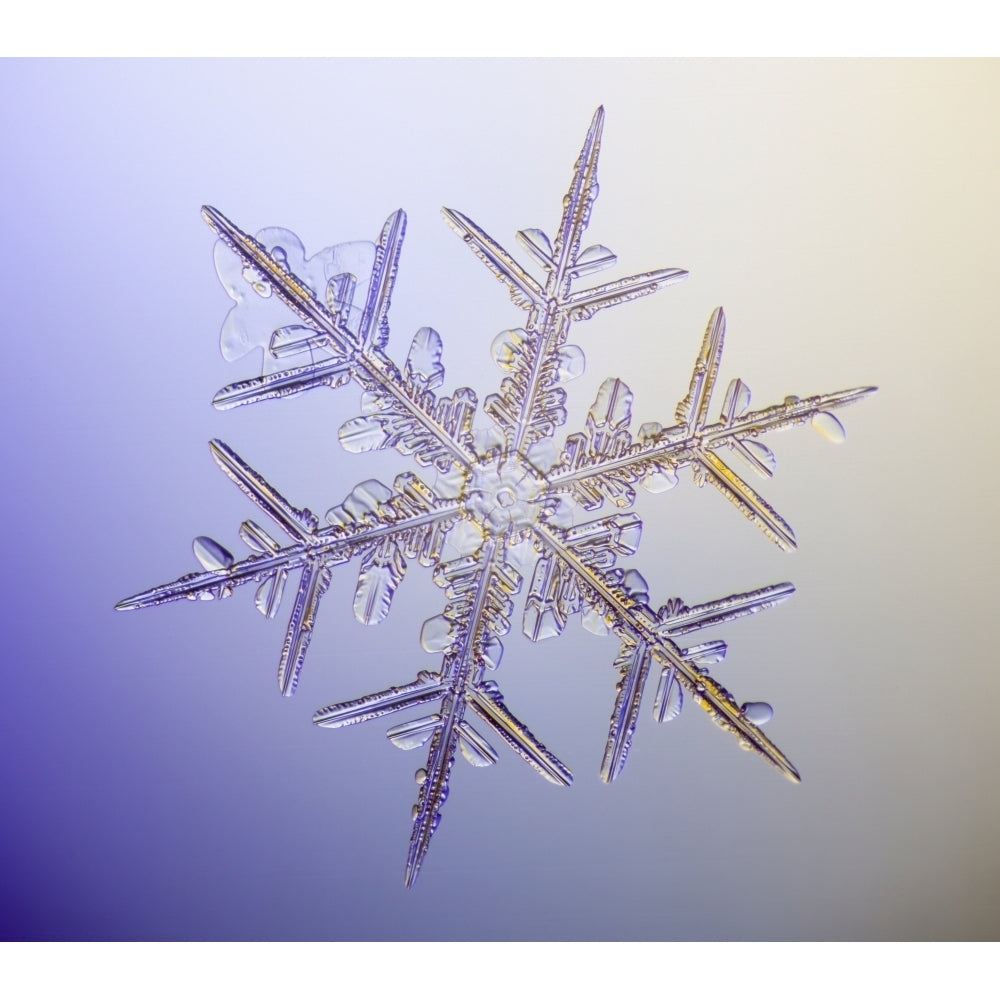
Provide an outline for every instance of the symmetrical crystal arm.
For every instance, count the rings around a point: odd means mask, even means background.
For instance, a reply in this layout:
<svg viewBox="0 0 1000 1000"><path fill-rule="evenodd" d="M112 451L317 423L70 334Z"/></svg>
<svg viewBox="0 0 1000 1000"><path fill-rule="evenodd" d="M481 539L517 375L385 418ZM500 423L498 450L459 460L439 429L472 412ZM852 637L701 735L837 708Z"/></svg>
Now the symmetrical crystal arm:
<svg viewBox="0 0 1000 1000"><path fill-rule="evenodd" d="M789 397L782 403L747 413L731 422L720 421L707 425L700 431L697 443L682 424L660 430L654 440L633 445L622 454L611 457L598 454L582 455L571 465L564 462L554 468L547 476L547 481L554 490L562 492L575 483L610 474L627 473L637 481L652 466L658 463L679 469L692 463L692 448L699 443L703 450L715 450L734 442L805 424L818 415L855 403L877 391L877 387L861 387L805 398Z"/></svg>
<svg viewBox="0 0 1000 1000"><path fill-rule="evenodd" d="M609 497L620 506L627 506L634 498L633 484L642 482L655 492L674 484L678 469L691 465L698 485L709 482L782 549L795 549L795 536L789 524L718 453L728 447L765 479L774 473L774 455L758 439L767 432L811 421L830 438L842 439L843 429L831 411L862 399L875 389L863 387L802 399L788 397L782 404L747 413L751 392L739 378L730 383L718 422L709 423L708 412L724 345L725 317L721 307L712 313L694 368L688 392L676 407L677 425L664 429L658 424L644 425L638 443L633 444L627 430L631 407L631 393L617 380L606 380L588 418L588 432L569 437L560 464L550 471L546 479L551 490L576 493L587 507L593 507Z"/></svg>
<svg viewBox="0 0 1000 1000"><path fill-rule="evenodd" d="M376 249L374 269L358 336L353 334L339 317L319 303L311 289L291 271L285 269L256 241L243 232L217 210L207 206L202 210L205 220L246 265L260 273L282 301L307 323L335 354L333 359L236 383L218 393L214 403L222 408L276 398L318 386L340 384L347 372L367 390L378 393L400 412L460 465L468 465L476 458L467 444L448 431L411 393L383 351L388 333L387 315L405 229L405 215L401 210L393 214L386 223Z"/></svg>
<svg viewBox="0 0 1000 1000"><path fill-rule="evenodd" d="M614 665L620 677L601 769L601 778L609 783L619 777L624 768L638 721L640 705L648 678L652 649L649 643L625 630L621 647ZM689 608L676 598L667 603L656 616L660 624L656 630L661 638L669 639L701 629L718 625L771 608L787 599L794 591L792 584L784 583L730 596ZM726 644L719 640L713 640L678 652L681 658L701 673L699 662L717 662L726 656ZM670 691L676 671L671 667L665 667L661 675L654 716L662 723L670 708ZM681 696L678 691L675 710L679 712Z"/></svg>
<svg viewBox="0 0 1000 1000"><path fill-rule="evenodd" d="M520 231L517 237L546 272L544 288L505 249L464 214L451 209L443 209L446 220L494 274L508 286L514 303L530 312L524 328L515 349L512 345L508 368L512 375L503 382L501 393L487 400L487 411L506 432L510 452L522 454L534 442L548 435L565 421L565 392L555 384L564 376L559 357L572 322L588 318L599 310L646 295L688 276L682 269L662 269L624 278L594 288L571 292L573 281L583 275L614 265L617 257L605 246L595 245L580 251L581 243L598 190L597 169L604 118L603 107L595 113L576 164L553 242L538 228ZM582 351L573 346L572 351L582 367Z"/></svg>
<svg viewBox="0 0 1000 1000"><path fill-rule="evenodd" d="M416 805L406 871L407 885L416 879L440 819L440 811L446 799L451 769L458 751L474 766L489 766L498 756L485 737L469 724L467 709L471 707L476 716L546 779L562 786L571 783L572 773L507 709L496 682L484 679L484 670L497 664L503 651L497 636L509 629L510 597L518 588L520 580L502 560L502 541L493 537L474 555L439 564L434 577L450 598L444 615L424 623L423 648L444 653L440 672L421 671L413 682L321 709L314 717L315 724L335 729L436 702L439 708L432 714L392 727L387 734L391 741L405 750L430 743L426 764L416 773L420 791Z"/></svg>
<svg viewBox="0 0 1000 1000"><path fill-rule="evenodd" d="M420 789L415 807L404 880L407 887L412 886L418 876L432 839L441 819L441 810L448 796L450 774L457 754L460 732L458 725L464 713L464 702L453 694L445 697L441 704L440 715L433 728L427 760L420 783Z"/></svg>
<svg viewBox="0 0 1000 1000"><path fill-rule="evenodd" d="M460 501L439 499L413 475L398 476L396 493L374 481L360 484L341 506L332 509L336 524L321 530L313 512L295 508L221 440L210 443L214 459L232 481L294 539L292 544L282 547L252 521L244 522L240 534L255 553L238 563L212 539L198 539L194 548L207 569L126 599L117 605L118 610L128 610L183 599L228 598L235 588L249 582L258 582L257 609L269 617L276 615L289 571L303 568L282 649L278 672L279 689L284 696L294 694L312 635L320 601L329 584L333 567L359 555L363 558L358 592L365 597L358 618L370 624L384 617L405 568L401 551L431 562L438 557L443 530L460 515Z"/></svg>
<svg viewBox="0 0 1000 1000"><path fill-rule="evenodd" d="M464 622L456 617L456 624L459 630L452 647L445 659L443 673L447 679L448 691L441 704L441 722L434 732L415 808L406 868L405 883L411 886L418 875L433 835L440 821L440 810L448 796L448 781L457 751L466 704L465 694L481 677L483 666L475 655L476 643L481 647L486 618L494 596L491 578L498 545L497 540L489 540L483 547L466 573L447 573L447 564L441 567L443 580L447 585L447 592L458 612L463 607L468 610Z"/></svg>
<svg viewBox="0 0 1000 1000"><path fill-rule="evenodd" d="M564 295L568 293L571 279L570 268L576 261L583 234L588 224L592 206L598 195L597 170L605 113L602 105L595 112L576 163L570 187L564 199L564 209L553 245L552 259L554 266L550 276L551 291Z"/></svg>
<svg viewBox="0 0 1000 1000"><path fill-rule="evenodd" d="M631 598L605 579L604 574L583 562L564 541L556 530L544 524L535 524L534 531L541 544L560 559L578 578L582 587L609 610L615 623L614 629L627 642L646 645L653 658L676 672L677 678L719 725L738 736L742 742L759 753L787 777L794 781L799 781L798 773L784 754L751 722L743 714L729 693L709 675L703 673L685 659L680 649L660 632L657 617L643 604ZM627 711L622 711L623 731L627 728L627 720L634 715L634 707L629 703Z"/></svg>
<svg viewBox="0 0 1000 1000"><path fill-rule="evenodd" d="M116 605L116 610L131 610L204 595L215 596L220 588L231 593L233 588L252 581L258 581L277 571L294 569L310 561L331 565L346 562L361 551L386 538L408 536L421 529L455 520L460 515L461 501L440 499L414 477L402 476L398 482L405 490L390 497L382 510L366 511L361 519L318 529L318 519L311 511L295 508L263 477L222 441L216 440L209 443L213 456L226 474L254 502L297 541L282 548L253 522L245 521L240 532L257 551L241 561L199 573L185 575L173 583L159 586L123 600ZM419 484L419 492L412 484Z"/></svg>

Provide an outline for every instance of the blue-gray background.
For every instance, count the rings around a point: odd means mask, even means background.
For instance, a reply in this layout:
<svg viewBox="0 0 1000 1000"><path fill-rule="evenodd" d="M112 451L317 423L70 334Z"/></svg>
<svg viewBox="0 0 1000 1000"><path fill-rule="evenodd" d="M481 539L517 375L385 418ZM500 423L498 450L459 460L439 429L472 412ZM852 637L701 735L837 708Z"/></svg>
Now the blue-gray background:
<svg viewBox="0 0 1000 1000"><path fill-rule="evenodd" d="M1000 797L997 792L995 391L1000 69L998 62L7 61L0 64L3 349L2 520L5 536L0 754L2 937L18 939L786 939L995 938L1000 934ZM309 724L316 707L405 680L434 663L417 645L419 622L440 610L441 592L414 566L385 625L366 630L351 618L352 571L335 574L297 697L280 699L274 677L284 627L253 612L249 588L225 602L115 614L116 600L194 569L190 539L206 533L241 552L235 529L253 508L213 465L205 442L221 436L295 502L322 512L359 481L408 467L398 455L346 456L335 429L358 410L354 388L219 414L208 403L217 388L254 370L222 361L216 336L230 302L217 282L199 205L213 203L248 231L279 224L297 230L310 252L335 242L374 238L389 211L404 206L410 222L391 318L397 359L417 327L431 323L444 335L449 387L470 383L482 397L498 382L486 350L496 332L519 321L504 291L440 221L441 204L465 211L504 244L522 227L553 228L586 125L598 103L608 108L599 197L588 234L619 252L622 274L664 265L689 268L689 282L578 326L589 368L571 388L573 430L605 375L620 374L636 391L635 422L672 419L711 309L724 304L730 323L722 376L747 380L757 402L875 383L880 394L843 414L850 440L836 448L805 428L773 439L780 470L763 492L797 529L800 551L783 555L714 493L690 485L641 503L647 529L638 558L657 602L677 594L693 602L790 578L799 592L785 607L725 629L731 655L717 675L741 699L767 699L777 708L770 732L804 774L794 788L690 708L670 727L655 726L647 703L624 778L607 788L596 777L614 690L614 644L572 626L561 639L535 647L511 637L499 676L511 707L577 774L571 790L549 786L509 753L486 772L457 763L451 798L417 888L401 887L418 753L396 751L377 724L327 732Z"/></svg>

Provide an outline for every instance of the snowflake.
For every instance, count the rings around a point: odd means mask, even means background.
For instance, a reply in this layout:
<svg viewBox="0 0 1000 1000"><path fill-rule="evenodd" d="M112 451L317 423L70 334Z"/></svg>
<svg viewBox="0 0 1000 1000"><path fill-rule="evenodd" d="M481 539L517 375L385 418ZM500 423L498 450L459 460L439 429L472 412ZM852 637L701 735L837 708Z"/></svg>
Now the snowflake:
<svg viewBox="0 0 1000 1000"><path fill-rule="evenodd" d="M794 593L786 582L691 607L675 598L655 610L640 572L615 565L638 550L642 524L632 507L637 486L656 494L675 487L681 467L690 466L697 485L711 484L782 549L795 548L793 531L727 462L733 454L763 478L773 475L775 459L761 435L809 421L830 439L843 440L843 428L832 411L875 391L865 387L750 409L750 389L738 378L729 383L717 420L708 415L723 349L725 318L721 308L713 312L673 426L644 423L634 439L629 429L633 394L617 377L603 381L582 429L557 446L554 435L566 420L564 384L583 373L584 352L568 342L571 324L683 280L685 270L661 269L577 290L577 279L616 264L608 247L580 245L598 189L596 172L605 112L598 108L581 149L554 240L535 228L516 235L545 278L540 281L464 214L444 208L445 219L527 314L523 327L500 333L491 355L506 375L482 406L490 426L473 429L478 399L468 387L442 397L441 337L429 326L417 331L402 370L386 354L389 306L405 230L404 212L389 217L377 243L344 244L306 259L302 243L286 229L265 229L252 239L212 207L202 213L219 237L215 265L235 304L223 328L222 349L228 359L263 346L266 365L261 376L227 386L214 399L222 409L355 381L362 389L361 414L342 425L339 440L350 453L395 448L429 473L401 472L391 488L374 479L362 482L327 512L325 527L310 510L296 508L222 441L210 444L216 463L291 541L281 542L251 519L238 532L252 553L239 561L214 539L198 537L193 550L203 569L120 602L122 610L179 600L223 598L254 582L258 611L275 617L290 573L300 573L277 674L282 695L295 693L322 598L336 566L359 560L354 616L365 625L382 622L411 559L429 568L446 596L444 611L423 624L422 648L442 656L439 669L421 671L408 683L318 710L313 722L332 729L419 708L424 712L389 729L388 738L401 749L429 745L426 763L415 774L419 788L406 868L406 884L416 879L440 819L457 753L475 766L491 765L499 756L483 731L505 744L552 783L569 785L572 774L509 710L492 672L499 665L518 593L527 579L521 629L533 643L560 634L573 614L594 634L614 633L621 645L614 666L620 677L600 774L607 783L621 775L630 750L643 692L655 663L654 717L669 722L691 698L722 727L792 780L800 780L791 762L761 730L773 713L766 702L738 703L708 671L727 654L720 639L682 647L685 635L772 607ZM606 501L618 511L593 518ZM302 321L289 326L288 308Z"/></svg>

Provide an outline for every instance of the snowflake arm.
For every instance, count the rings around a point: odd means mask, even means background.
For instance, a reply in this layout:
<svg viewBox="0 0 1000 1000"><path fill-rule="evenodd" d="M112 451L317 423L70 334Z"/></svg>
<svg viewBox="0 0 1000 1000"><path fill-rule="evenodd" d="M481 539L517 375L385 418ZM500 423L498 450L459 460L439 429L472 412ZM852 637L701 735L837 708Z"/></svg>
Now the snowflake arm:
<svg viewBox="0 0 1000 1000"><path fill-rule="evenodd" d="M661 634L657 617L645 603L630 595L627 589L581 559L564 540L558 530L539 522L533 528L539 542L570 570L594 601L604 606L614 622L613 629L625 642L637 646L643 643L661 665L673 671L680 684L694 697L719 725L737 736L741 743L756 751L788 778L796 782L800 781L798 773L786 756L745 716L728 691L688 660L668 636ZM627 745L628 738L624 730L620 741ZM623 763L627 748L618 755Z"/></svg>
<svg viewBox="0 0 1000 1000"><path fill-rule="evenodd" d="M433 464L444 471L453 463L465 466L475 459L469 439L469 427L476 400L469 390L464 390L458 406L463 411L450 427L439 419L430 390L416 391L413 384L404 379L383 351L388 337L387 315L405 231L405 214L400 209L387 220L376 248L373 272L358 334L351 333L342 314L322 306L312 289L261 244L238 228L216 209L205 206L202 215L220 238L284 303L308 324L304 335L288 341L277 331L270 347L273 355L284 356L321 347L332 353L333 357L311 364L235 383L218 392L213 402L222 409L297 393L320 386L338 386L352 376L364 389L377 416L368 416L367 423L375 437L367 437L364 448L394 446L424 465ZM328 294L332 307L336 298Z"/></svg>
<svg viewBox="0 0 1000 1000"><path fill-rule="evenodd" d="M392 727L386 735L398 747L409 750L430 742L426 764L415 773L419 789L406 868L406 884L411 885L418 876L447 797L451 770L458 751L474 766L488 766L496 762L498 754L466 718L469 707L493 731L547 780L566 786L573 780L570 771L507 710L496 682L483 679L486 668L496 668L503 650L497 637L509 631L510 597L520 589L520 578L502 558L503 543L495 538L488 540L477 554L439 565L434 579L446 589L449 601L444 614L425 623L422 640L425 650L445 653L440 673L421 671L414 682L318 710L313 719L317 725L335 729L439 701L438 712Z"/></svg>
<svg viewBox="0 0 1000 1000"><path fill-rule="evenodd" d="M624 768L638 721L639 711L653 653L651 644L626 631L614 666L620 675L601 771L602 780L609 783L619 777ZM771 608L784 601L795 592L790 583L782 583L689 608L676 598L660 609L657 617L661 623L657 630L661 638L669 639L703 628L711 627ZM671 663L662 667L653 713L658 722L665 722L679 714L683 699L681 683L677 676L676 666ZM726 655L727 645L720 640L712 640L679 651L680 657L704 676L706 665L720 662Z"/></svg>
<svg viewBox="0 0 1000 1000"><path fill-rule="evenodd" d="M601 309L648 294L688 276L682 269L662 269L618 280L597 288L571 293L572 281L582 275L605 269L616 263L617 256L601 244L579 250L598 191L597 168L604 118L603 107L595 113L576 164L556 236L552 243L540 229L522 230L517 237L548 274L543 288L509 253L464 214L444 208L445 219L495 275L507 285L515 304L530 312L524 329L509 331L494 342L495 356L512 375L504 380L500 392L486 400L486 412L504 429L511 452L517 453L549 435L565 421L565 391L556 385L582 373L583 353L578 346L564 347L572 320L588 318Z"/></svg>
<svg viewBox="0 0 1000 1000"><path fill-rule="evenodd" d="M876 390L871 386L805 398L789 397L781 404L746 414L751 391L737 378L729 386L718 423L708 423L708 411L719 368L724 343L725 317L721 307L712 313L694 369L688 393L677 406L677 425L666 429L655 423L642 426L638 444L634 444L627 429L631 416L631 394L619 379L605 381L588 417L587 432L569 437L560 462L547 476L552 490L570 492L590 510L608 498L621 507L634 502L633 484L643 484L654 493L674 486L678 469L691 465L698 485L709 482L774 542L788 551L796 547L794 532L781 515L716 453L727 446L764 478L773 475L775 456L758 439L762 434L811 421L830 438L842 441L844 430L831 411L857 401Z"/></svg>
<svg viewBox="0 0 1000 1000"><path fill-rule="evenodd" d="M159 586L119 602L117 610L130 610L182 599L228 598L236 587L252 582L258 583L255 605L268 618L276 616L289 571L302 570L277 672L282 695L294 694L307 652L321 598L329 584L333 567L361 555L361 568L354 615L365 624L374 624L386 616L394 592L405 570L404 552L429 565L438 560L446 531L460 515L457 501L440 499L412 473L397 477L395 493L374 479L358 485L344 502L327 513L332 526L320 530L317 516L307 509L297 509L224 443L216 440L209 444L216 462L231 480L294 540L283 548L254 521L244 521L239 534L254 553L238 563L218 542L202 537L195 540L195 552L205 571L184 576L173 583Z"/></svg>

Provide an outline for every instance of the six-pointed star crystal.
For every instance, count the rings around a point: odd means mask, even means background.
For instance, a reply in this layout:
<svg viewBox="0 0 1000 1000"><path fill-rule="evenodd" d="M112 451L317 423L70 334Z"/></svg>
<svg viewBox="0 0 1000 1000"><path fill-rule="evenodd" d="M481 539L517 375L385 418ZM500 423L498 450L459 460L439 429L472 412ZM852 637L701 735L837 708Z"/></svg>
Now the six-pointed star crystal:
<svg viewBox="0 0 1000 1000"><path fill-rule="evenodd" d="M219 542L199 536L193 550L203 569L119 603L122 610L177 600L223 598L250 581L257 585L256 608L269 617L276 615L289 573L300 574L277 673L282 695L294 694L324 592L335 568L355 559L360 563L353 612L365 625L382 622L411 559L429 568L446 595L444 611L423 624L421 645L442 657L438 670L419 672L413 681L317 711L314 722L334 728L421 708L387 734L402 749L429 745L426 763L415 772L419 790L406 869L407 885L416 879L437 826L457 753L476 766L492 765L498 756L484 732L505 743L549 781L568 786L572 773L510 711L491 672L499 665L516 597L527 579L521 629L532 642L560 634L573 614L598 635L613 632L622 644L614 666L619 678L601 770L604 781L614 781L626 764L650 667L658 665L654 717L668 722L691 697L720 725L794 781L796 768L760 729L773 714L765 702L738 703L707 671L726 656L726 643L716 639L683 648L680 637L775 606L794 592L787 582L691 607L676 598L654 609L641 573L615 564L638 549L642 525L632 508L637 485L655 494L674 487L681 467L690 466L697 484L710 483L782 549L796 545L791 528L725 460L734 454L760 476L771 477L776 461L760 435L809 421L830 439L843 439L843 427L831 411L863 398L872 388L853 389L750 410L750 389L738 378L729 383L717 420L708 415L723 348L725 319L721 308L713 312L673 426L646 423L631 437L631 390L617 377L603 381L582 430L555 444L556 430L566 422L564 385L584 372L584 352L567 341L572 323L684 279L685 270L661 269L578 290L577 279L614 265L617 257L603 245L580 247L594 201L604 112L598 108L587 133L553 240L536 228L519 232L517 237L545 278L539 280L464 214L444 208L445 219L527 313L523 327L498 334L491 353L506 377L482 405L489 424L474 428L478 399L467 387L442 397L441 338L428 326L417 331L402 370L387 355L389 306L406 224L402 210L389 217L377 244L342 244L307 259L300 240L285 229L265 229L252 239L212 207L203 216L219 237L215 263L234 305L222 333L227 358L264 346L264 373L220 390L214 404L222 409L354 381L363 389L361 414L342 426L339 439L349 452L395 448L429 473L402 472L391 487L368 479L327 512L325 528L310 510L296 508L223 442L211 442L218 465L290 540L282 543L251 519L239 531L251 554L238 562ZM616 512L593 517L607 501Z"/></svg>

